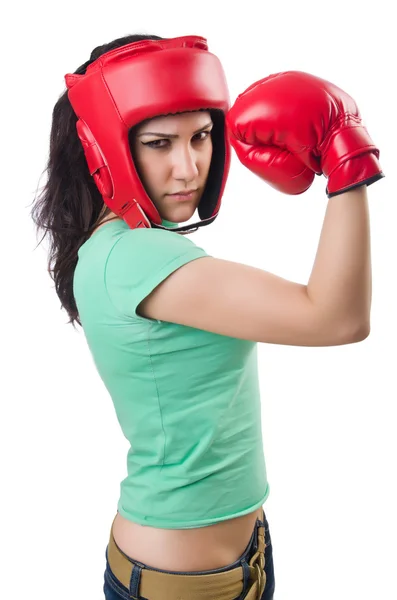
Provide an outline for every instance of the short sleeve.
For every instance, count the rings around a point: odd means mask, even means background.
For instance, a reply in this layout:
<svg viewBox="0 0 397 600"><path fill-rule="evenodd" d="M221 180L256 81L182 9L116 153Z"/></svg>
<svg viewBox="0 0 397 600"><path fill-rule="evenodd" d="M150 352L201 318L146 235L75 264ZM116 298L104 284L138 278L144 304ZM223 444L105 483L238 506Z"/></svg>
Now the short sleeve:
<svg viewBox="0 0 397 600"><path fill-rule="evenodd" d="M185 264L208 255L203 249L194 244L188 237L169 230L152 229L127 230L115 243L110 251L106 262L104 279L107 293L113 305L125 316L140 320L143 318L135 312L139 304L164 280L173 272Z"/></svg>

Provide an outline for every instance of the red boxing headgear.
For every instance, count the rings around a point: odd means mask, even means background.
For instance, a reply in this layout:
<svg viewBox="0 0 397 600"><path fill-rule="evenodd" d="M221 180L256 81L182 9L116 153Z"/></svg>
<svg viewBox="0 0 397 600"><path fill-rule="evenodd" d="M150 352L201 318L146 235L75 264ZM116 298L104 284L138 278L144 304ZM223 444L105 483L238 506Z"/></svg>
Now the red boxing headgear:
<svg viewBox="0 0 397 600"><path fill-rule="evenodd" d="M70 102L78 118L77 131L83 146L90 173L93 177L106 205L132 228L161 227L162 218L147 194L136 170L131 153L129 138L130 129L144 120L159 116L189 111L217 109L212 115L214 123L212 132L213 152L207 183L198 208L201 222L174 229L172 231L187 231L213 222L218 214L223 193L230 167L230 146L225 125L225 116L230 106L229 94L225 76L219 59L209 52L206 39L198 36L187 36L169 39L138 41L105 53L88 66L85 74L67 74L65 78Z"/></svg>

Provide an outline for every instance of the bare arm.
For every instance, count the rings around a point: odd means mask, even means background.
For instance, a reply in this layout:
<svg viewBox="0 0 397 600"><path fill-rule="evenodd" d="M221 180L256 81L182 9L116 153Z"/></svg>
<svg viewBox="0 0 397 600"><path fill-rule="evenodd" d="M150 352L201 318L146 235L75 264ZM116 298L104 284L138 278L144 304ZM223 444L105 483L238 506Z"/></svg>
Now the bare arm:
<svg viewBox="0 0 397 600"><path fill-rule="evenodd" d="M361 187L334 197L329 200L311 275L307 285L293 282L263 270L242 264L206 256L192 261L176 270L140 303L138 314L148 318L172 322L232 337L268 343L307 346L326 346L347 344L361 341L369 335L371 292L371 282L369 224L366 187Z"/></svg>
<svg viewBox="0 0 397 600"><path fill-rule="evenodd" d="M319 310L322 315L327 315L333 323L345 323L352 327L353 338L363 339L369 335L372 287L370 233L369 212L366 186L362 186L329 199L318 248L307 288L307 292L312 302Z"/></svg>

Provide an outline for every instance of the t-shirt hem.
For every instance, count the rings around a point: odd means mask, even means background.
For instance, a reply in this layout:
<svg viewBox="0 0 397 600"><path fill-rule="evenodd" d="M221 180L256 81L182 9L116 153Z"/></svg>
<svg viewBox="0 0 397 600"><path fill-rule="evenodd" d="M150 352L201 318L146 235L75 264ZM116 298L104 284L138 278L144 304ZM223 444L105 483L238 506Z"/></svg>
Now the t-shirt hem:
<svg viewBox="0 0 397 600"><path fill-rule="evenodd" d="M266 501L270 493L270 485L267 483L266 491L260 500L251 506L243 510L236 513L232 513L216 519L192 520L188 521L164 519L158 519L154 517L142 517L131 511L125 511L121 504L121 500L119 501L117 510L121 516L128 520L141 525L167 529L188 529L205 527L224 521L239 517L253 512L262 506Z"/></svg>

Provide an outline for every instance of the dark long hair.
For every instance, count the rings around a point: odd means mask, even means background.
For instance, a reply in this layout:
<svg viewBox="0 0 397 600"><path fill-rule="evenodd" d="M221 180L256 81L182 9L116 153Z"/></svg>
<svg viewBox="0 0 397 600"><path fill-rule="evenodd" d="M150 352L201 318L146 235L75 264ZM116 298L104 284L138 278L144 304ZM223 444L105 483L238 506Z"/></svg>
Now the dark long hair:
<svg viewBox="0 0 397 600"><path fill-rule="evenodd" d="M78 258L78 250L88 239L100 220L111 212L104 202L102 196L89 172L83 149L76 130L77 117L72 108L65 89L53 108L48 162L44 172L47 172L47 182L35 200L31 215L37 230L45 230L39 245L48 234L50 242L48 261L48 271L55 284L56 293L69 316L68 324L81 324L73 292L73 277ZM136 34L119 38L111 42L95 48L92 52L89 60L79 67L74 73L84 74L89 64L105 53L119 47L138 41L147 40L159 40L164 38L154 35Z"/></svg>

